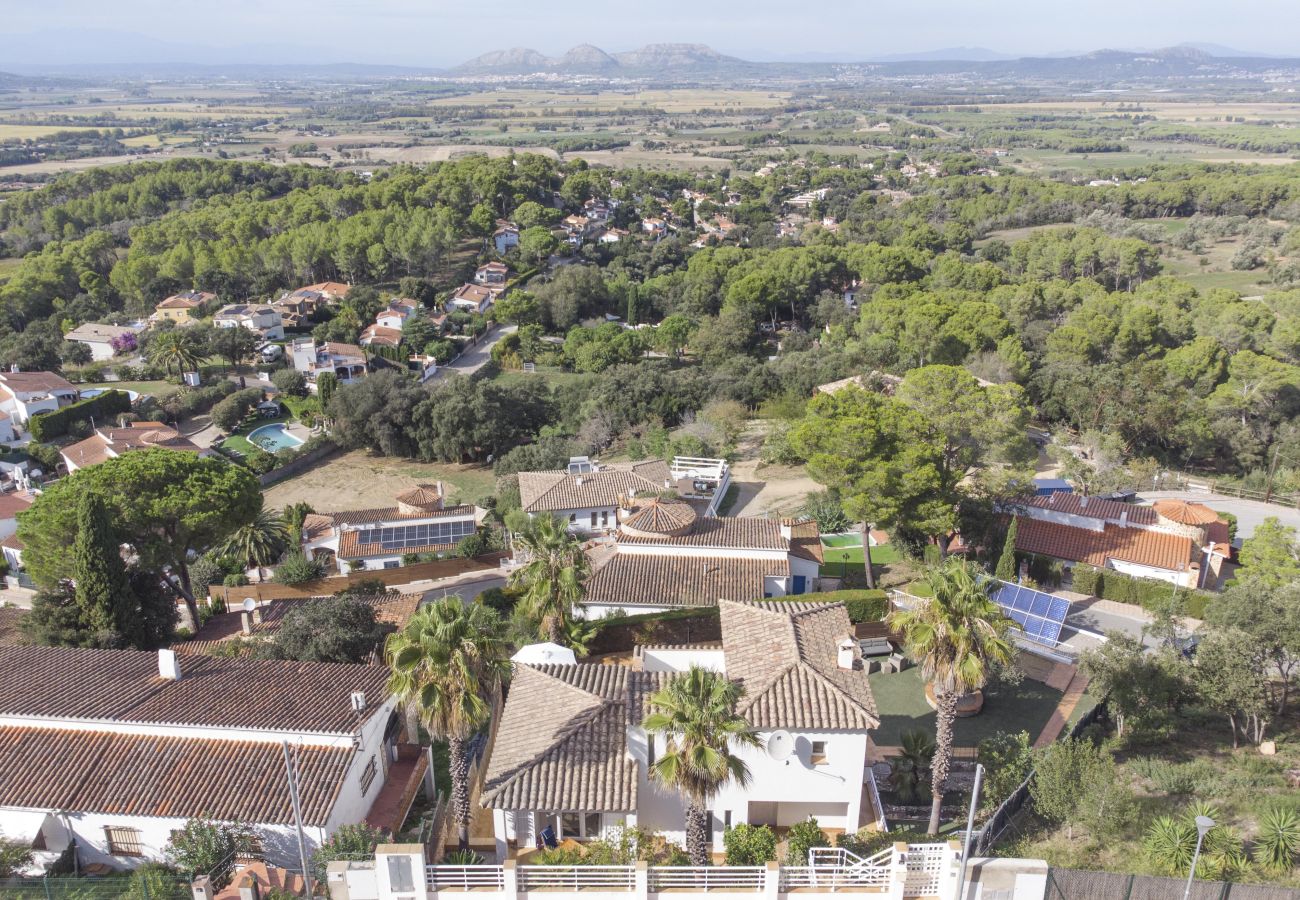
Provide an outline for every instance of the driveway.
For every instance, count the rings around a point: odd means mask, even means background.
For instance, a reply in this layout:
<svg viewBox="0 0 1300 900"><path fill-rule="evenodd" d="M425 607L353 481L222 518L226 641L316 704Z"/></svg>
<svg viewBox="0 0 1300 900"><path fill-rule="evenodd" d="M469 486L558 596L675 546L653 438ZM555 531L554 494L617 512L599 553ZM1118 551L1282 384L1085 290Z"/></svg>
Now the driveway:
<svg viewBox="0 0 1300 900"><path fill-rule="evenodd" d="M1201 492L1187 491L1152 491L1140 493L1139 501L1150 503L1160 499L1176 499L1193 501L1205 504L1217 511L1230 513L1238 518L1237 538L1238 542L1251 536L1256 528L1265 518L1276 517L1284 524L1300 529L1300 510L1290 507Z"/></svg>
<svg viewBox="0 0 1300 900"><path fill-rule="evenodd" d="M428 381L433 382L447 373L454 372L466 375L472 375L484 366L491 358L491 350L501 338L516 331L517 325L501 326L494 330L489 338L480 342L453 362L439 368L433 377Z"/></svg>

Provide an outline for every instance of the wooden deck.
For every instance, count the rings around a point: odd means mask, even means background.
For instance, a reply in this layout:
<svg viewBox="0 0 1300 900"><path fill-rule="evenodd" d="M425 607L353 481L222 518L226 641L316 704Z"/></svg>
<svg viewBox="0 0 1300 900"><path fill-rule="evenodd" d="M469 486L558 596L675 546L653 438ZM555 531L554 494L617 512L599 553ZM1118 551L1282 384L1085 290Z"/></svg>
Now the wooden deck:
<svg viewBox="0 0 1300 900"><path fill-rule="evenodd" d="M367 825L394 834L398 833L403 825L421 785L428 766L428 756L421 747L411 744L398 744L397 760L390 764L386 778L370 809L365 821Z"/></svg>

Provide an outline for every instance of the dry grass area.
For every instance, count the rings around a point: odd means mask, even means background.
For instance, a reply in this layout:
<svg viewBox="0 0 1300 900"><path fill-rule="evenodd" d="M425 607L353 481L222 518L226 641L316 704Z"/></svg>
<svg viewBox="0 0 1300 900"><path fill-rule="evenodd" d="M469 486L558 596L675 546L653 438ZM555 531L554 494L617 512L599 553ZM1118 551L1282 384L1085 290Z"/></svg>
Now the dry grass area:
<svg viewBox="0 0 1300 900"><path fill-rule="evenodd" d="M1066 114L1081 114L1104 115L1117 113L1119 104L1140 104L1143 115L1154 115L1159 121L1182 122L1198 122L1203 125L1215 125L1214 120L1225 116L1300 121L1300 108L1293 103L1241 102L1203 102L1151 101L1138 98L1116 97L1109 100L1069 101L1046 101L998 104L997 109ZM1221 122L1226 128L1233 123Z"/></svg>
<svg viewBox="0 0 1300 900"><path fill-rule="evenodd" d="M692 113L704 109L718 110L781 107L791 95L787 92L718 89L688 89L633 91L608 90L588 93L560 91L502 90L445 97L431 101L431 106L477 106L492 109L520 107L560 115L580 110L656 109L671 113Z"/></svg>
<svg viewBox="0 0 1300 900"><path fill-rule="evenodd" d="M490 468L485 466L430 464L396 458L372 456L363 451L353 451L335 456L303 473L270 486L264 493L266 505L271 508L281 508L292 503L305 502L318 512L328 512L393 506L396 494L419 482L443 481L450 503L471 503L493 492L494 480Z"/></svg>

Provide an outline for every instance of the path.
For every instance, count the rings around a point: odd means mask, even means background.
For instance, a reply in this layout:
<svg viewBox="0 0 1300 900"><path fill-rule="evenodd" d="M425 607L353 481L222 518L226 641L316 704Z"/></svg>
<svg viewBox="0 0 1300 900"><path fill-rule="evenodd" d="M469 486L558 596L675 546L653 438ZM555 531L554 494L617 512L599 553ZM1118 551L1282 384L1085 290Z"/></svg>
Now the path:
<svg viewBox="0 0 1300 900"><path fill-rule="evenodd" d="M1054 742L1064 730L1088 685L1088 678L1080 672L1076 671L1050 718L1034 742L1034 749L1047 746Z"/></svg>
<svg viewBox="0 0 1300 900"><path fill-rule="evenodd" d="M822 486L807 476L802 467L791 467L762 464L759 457L767 423L759 420L750 423L738 441L736 459L731 469L731 482L737 489L737 498L726 515L746 517L759 517L794 514L809 493L821 490Z"/></svg>
<svg viewBox="0 0 1300 900"><path fill-rule="evenodd" d="M454 361L444 366L440 366L430 382L435 381L450 372L454 372L466 375L473 375L491 360L491 351L495 344L506 335L513 333L517 330L517 326L512 325L498 327L489 338L481 341Z"/></svg>

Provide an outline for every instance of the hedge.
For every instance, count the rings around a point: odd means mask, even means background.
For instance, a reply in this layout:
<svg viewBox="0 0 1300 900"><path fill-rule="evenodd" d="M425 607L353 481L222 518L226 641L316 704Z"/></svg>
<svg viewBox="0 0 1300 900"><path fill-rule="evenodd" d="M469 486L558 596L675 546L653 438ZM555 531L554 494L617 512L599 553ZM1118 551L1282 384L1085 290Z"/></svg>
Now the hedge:
<svg viewBox="0 0 1300 900"><path fill-rule="evenodd" d="M78 401L54 411L37 414L30 419L29 428L32 438L39 442L45 442L66 435L73 424L94 418L100 424L111 419L114 415L131 411L131 402L128 394L119 390L110 390L94 397Z"/></svg>
<svg viewBox="0 0 1300 900"><path fill-rule="evenodd" d="M1138 605L1153 612L1163 609L1174 595L1174 589L1171 583L1149 579L1137 578L1109 569L1104 570L1079 564L1073 571L1073 591L1113 601ZM1199 619L1203 617L1206 607L1214 598L1214 594L1196 589L1178 588L1178 597L1183 603L1185 614Z"/></svg>

